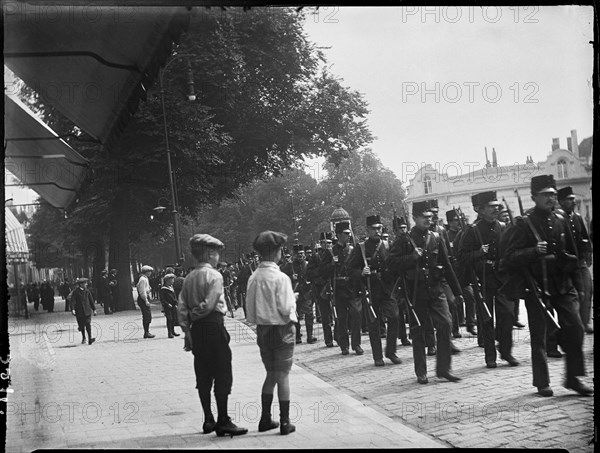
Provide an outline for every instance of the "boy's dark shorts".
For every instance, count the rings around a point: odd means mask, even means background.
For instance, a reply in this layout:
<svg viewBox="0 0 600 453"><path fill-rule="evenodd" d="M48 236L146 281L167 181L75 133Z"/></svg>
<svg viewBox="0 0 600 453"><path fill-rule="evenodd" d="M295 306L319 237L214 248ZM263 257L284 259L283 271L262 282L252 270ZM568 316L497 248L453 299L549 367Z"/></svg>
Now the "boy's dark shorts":
<svg viewBox="0 0 600 453"><path fill-rule="evenodd" d="M293 322L283 325L257 325L257 341L264 366L267 371L280 371L289 372L293 363L293 354L295 342L295 326Z"/></svg>

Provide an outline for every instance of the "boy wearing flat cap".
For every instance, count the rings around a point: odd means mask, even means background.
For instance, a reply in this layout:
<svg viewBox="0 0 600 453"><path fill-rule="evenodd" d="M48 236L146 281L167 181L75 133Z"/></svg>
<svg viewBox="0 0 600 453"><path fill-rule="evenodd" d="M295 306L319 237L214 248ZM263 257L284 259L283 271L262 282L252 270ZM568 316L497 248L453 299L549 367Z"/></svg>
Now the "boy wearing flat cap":
<svg viewBox="0 0 600 453"><path fill-rule="evenodd" d="M78 330L80 330L82 334L82 344L85 344L86 338L86 330L88 335L88 344L91 345L95 340L91 335L91 320L92 314L96 316L96 311L93 297L91 293L87 288L88 278L78 278L76 281L77 286L73 291L71 297L71 301L73 308L72 312L76 317L78 324Z"/></svg>
<svg viewBox="0 0 600 453"><path fill-rule="evenodd" d="M564 217L554 211L557 192L553 175L541 175L531 178L531 196L536 206L525 216L516 218L514 227L507 229L503 241L505 251L504 256L504 267L510 278L502 287L502 291L513 291L512 296L524 298L528 315L532 352L533 384L538 390L538 394L547 397L554 395L551 387L546 355L546 332L551 321L547 306L548 303L558 315L558 322L561 328L558 334L558 342L566 353L566 378L563 386L582 395L590 395L594 391L577 378L585 375L585 364L582 350L584 330L578 308L577 292L572 284L571 273L578 263L575 254L576 247L570 235L565 234L567 226Z"/></svg>
<svg viewBox="0 0 600 453"><path fill-rule="evenodd" d="M206 434L216 430L217 437L247 434L247 429L237 427L228 415L227 407L232 385L232 354L229 346L230 336L225 327L224 318L226 311L222 276L216 269L224 244L219 240L207 234L195 234L189 241L192 255L197 260L197 267L186 276L179 297L179 323L185 334L185 350L193 352L197 388L205 417L202 430ZM211 409L211 392L213 384L218 413L218 418L216 424Z"/></svg>
<svg viewBox="0 0 600 453"><path fill-rule="evenodd" d="M249 279L247 294L247 321L257 324L257 341L260 349L261 357L267 373L262 389L262 413L258 430L262 432L280 427L280 434L285 435L295 431L295 426L290 423L289 416L290 395L289 374L292 365L297 321L295 296L290 278L280 270L276 263L281 259L282 247L288 237L280 232L264 231L257 236L252 245L260 255L263 261ZM278 388L278 397L280 408L280 425L271 419L271 408L275 384Z"/></svg>

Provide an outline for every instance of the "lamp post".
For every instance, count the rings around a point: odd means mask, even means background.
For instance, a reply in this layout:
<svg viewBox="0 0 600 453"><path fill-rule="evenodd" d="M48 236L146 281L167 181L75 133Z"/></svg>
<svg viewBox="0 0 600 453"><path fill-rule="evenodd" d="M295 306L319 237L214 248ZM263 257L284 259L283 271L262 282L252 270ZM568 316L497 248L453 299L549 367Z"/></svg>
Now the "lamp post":
<svg viewBox="0 0 600 453"><path fill-rule="evenodd" d="M165 93L163 81L164 74L170 65L175 61L181 58L190 58L193 54L182 54L173 56L159 72L159 78L161 102L163 115L163 120L167 157L169 180L170 189L174 231L176 254L176 262L179 263L183 262L184 256L182 252L180 240L179 227L178 209L176 201L177 199L175 190L171 158L171 154L166 116L165 97ZM193 102L196 98L194 91L194 85L191 68L191 65L188 59L187 75L188 77L187 87L188 85L188 100Z"/></svg>

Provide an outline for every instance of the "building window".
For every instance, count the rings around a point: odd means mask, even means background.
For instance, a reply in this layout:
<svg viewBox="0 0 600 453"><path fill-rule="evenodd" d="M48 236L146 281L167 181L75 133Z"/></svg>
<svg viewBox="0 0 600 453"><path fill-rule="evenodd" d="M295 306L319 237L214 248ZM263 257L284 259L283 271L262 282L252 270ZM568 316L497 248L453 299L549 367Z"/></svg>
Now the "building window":
<svg viewBox="0 0 600 453"><path fill-rule="evenodd" d="M568 178L567 168L567 164L565 160L563 159L557 161L557 163L558 179L564 179Z"/></svg>
<svg viewBox="0 0 600 453"><path fill-rule="evenodd" d="M429 176L425 176L424 179L424 193L427 194L431 193L432 192L432 188L431 179Z"/></svg>

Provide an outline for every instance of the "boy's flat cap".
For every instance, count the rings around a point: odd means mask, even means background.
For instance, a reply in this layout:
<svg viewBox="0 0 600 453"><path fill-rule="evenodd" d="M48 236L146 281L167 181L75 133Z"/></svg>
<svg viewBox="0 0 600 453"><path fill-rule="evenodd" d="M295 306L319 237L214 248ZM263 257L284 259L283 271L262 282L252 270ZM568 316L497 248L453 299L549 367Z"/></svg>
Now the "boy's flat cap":
<svg viewBox="0 0 600 453"><path fill-rule="evenodd" d="M225 247L224 243L210 235L206 234L196 234L190 238L189 242L191 246L196 245L202 245L212 247L223 248Z"/></svg>
<svg viewBox="0 0 600 453"><path fill-rule="evenodd" d="M257 235L253 242L253 246L256 250L256 248L274 247L282 246L287 240L287 235L277 232L268 230L262 232Z"/></svg>

